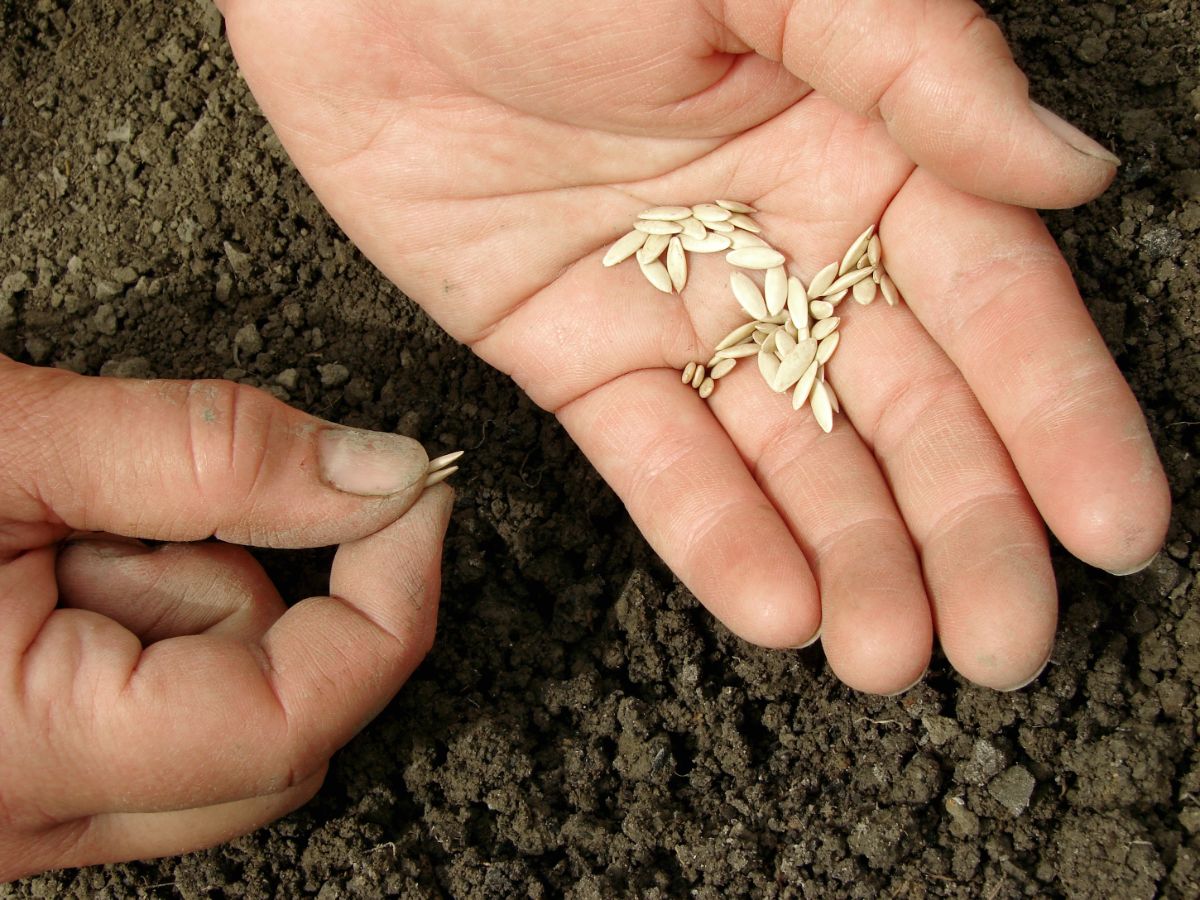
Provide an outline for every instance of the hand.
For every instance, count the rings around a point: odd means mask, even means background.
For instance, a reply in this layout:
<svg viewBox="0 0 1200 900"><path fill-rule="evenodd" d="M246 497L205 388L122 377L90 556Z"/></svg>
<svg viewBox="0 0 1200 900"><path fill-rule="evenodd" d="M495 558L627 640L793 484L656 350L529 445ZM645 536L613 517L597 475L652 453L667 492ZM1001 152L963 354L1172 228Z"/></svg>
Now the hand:
<svg viewBox="0 0 1200 900"><path fill-rule="evenodd" d="M591 3L412 0L388 4L224 0L229 38L248 82L296 164L341 226L379 267L444 326L558 417L621 498L653 547L714 615L747 640L774 647L799 647L820 634L832 670L854 688L890 694L922 677L935 630L952 665L977 683L1010 690L1036 676L1051 651L1058 602L1042 519L1069 550L1093 565L1120 572L1144 564L1164 540L1169 504L1165 480L1138 406L1090 320L1059 251L1034 213L1005 203L1060 205L1080 202L1103 190L1115 171L1106 151L1029 104L1024 82L997 30L969 3L838 4L700 0ZM744 367L730 375L707 404L680 384L678 369L699 359L741 318L728 292L725 260L698 259L683 299L658 294L632 266L603 269L600 257L643 207L718 199L750 201L771 239L806 281L868 224L880 220L887 265L908 305L853 308L830 372L846 414L828 437Z"/></svg>
<svg viewBox="0 0 1200 900"><path fill-rule="evenodd" d="M409 439L339 428L306 416L253 389L222 382L115 381L21 366L0 355L0 792L0 883L40 870L181 853L247 833L305 803L320 786L330 756L382 709L426 653L433 639L439 590L439 557L452 494L441 486L422 492L428 461L421 447ZM263 571L239 543L282 548L338 544L327 597L313 597L287 609ZM233 543L170 543L152 549L135 538L189 542L211 536Z"/></svg>

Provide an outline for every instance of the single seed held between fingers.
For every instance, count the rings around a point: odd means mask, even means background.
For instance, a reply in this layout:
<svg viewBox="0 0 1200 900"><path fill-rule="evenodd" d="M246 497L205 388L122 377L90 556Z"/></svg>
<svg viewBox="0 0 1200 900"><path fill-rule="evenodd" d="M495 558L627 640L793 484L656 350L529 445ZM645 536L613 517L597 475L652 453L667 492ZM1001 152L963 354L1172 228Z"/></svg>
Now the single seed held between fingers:
<svg viewBox="0 0 1200 900"><path fill-rule="evenodd" d="M459 466L448 466L450 467L440 469L427 475L424 484L424 488L429 488L447 479L459 470Z"/></svg>
<svg viewBox="0 0 1200 900"><path fill-rule="evenodd" d="M446 467L460 458L464 455L465 451L460 450L443 455L430 460L428 467L428 471L433 472Z"/></svg>

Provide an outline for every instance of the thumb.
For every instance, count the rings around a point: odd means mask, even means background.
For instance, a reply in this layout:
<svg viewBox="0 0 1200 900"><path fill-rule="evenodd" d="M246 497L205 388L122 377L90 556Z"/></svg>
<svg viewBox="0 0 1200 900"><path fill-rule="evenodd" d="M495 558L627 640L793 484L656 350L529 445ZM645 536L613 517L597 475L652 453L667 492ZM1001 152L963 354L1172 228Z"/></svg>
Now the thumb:
<svg viewBox="0 0 1200 900"><path fill-rule="evenodd" d="M321 546L353 540L375 532L403 515L423 491L430 462L418 442L402 436L343 428L302 413L253 388L224 381L141 381L83 377L66 372L22 366L0 356L0 506L8 520L34 527L48 522L65 528L171 541L190 541L215 536L226 541L272 547Z"/></svg>
<svg viewBox="0 0 1200 900"><path fill-rule="evenodd" d="M1112 180L1119 160L1108 150L1054 114L1029 100L1027 79L1017 66L999 28L970 0L835 3L794 0L726 0L726 25L753 50L781 61L790 72L836 102L857 113L881 118L894 138L913 160L959 190L1007 203L1040 208L1070 207L1098 196Z"/></svg>

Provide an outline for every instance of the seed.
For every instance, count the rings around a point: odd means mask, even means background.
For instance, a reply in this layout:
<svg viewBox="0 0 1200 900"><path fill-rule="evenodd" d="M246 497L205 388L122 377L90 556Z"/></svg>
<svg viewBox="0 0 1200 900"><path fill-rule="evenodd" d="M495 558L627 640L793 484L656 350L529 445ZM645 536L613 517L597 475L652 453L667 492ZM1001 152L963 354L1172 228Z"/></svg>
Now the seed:
<svg viewBox="0 0 1200 900"><path fill-rule="evenodd" d="M878 287L874 281L870 279L865 279L854 285L853 290L853 297L855 301L861 305L869 305L875 298L877 293Z"/></svg>
<svg viewBox="0 0 1200 900"><path fill-rule="evenodd" d="M721 221L717 221L715 222L707 222L705 223L708 228L714 231L727 234L731 234L737 231L736 227L729 222Z"/></svg>
<svg viewBox="0 0 1200 900"><path fill-rule="evenodd" d="M756 330L752 338L755 344L759 345L760 348L767 338L767 332L760 331Z"/></svg>
<svg viewBox="0 0 1200 900"><path fill-rule="evenodd" d="M840 340L841 333L836 331L819 341L816 357L817 362L823 366L829 361L837 347Z"/></svg>
<svg viewBox="0 0 1200 900"><path fill-rule="evenodd" d="M832 316L834 312L834 308L828 301L820 300L814 300L809 305L810 312L815 320L822 320L827 319Z"/></svg>
<svg viewBox="0 0 1200 900"><path fill-rule="evenodd" d="M737 250L733 250L726 254L726 260L735 267L761 270L782 266L785 261L785 257L777 251L768 247L748 247Z"/></svg>
<svg viewBox="0 0 1200 900"><path fill-rule="evenodd" d="M785 269L781 265L767 270L765 278L765 289L764 293L768 314L774 316L780 314L786 306L788 295L788 277Z"/></svg>
<svg viewBox="0 0 1200 900"><path fill-rule="evenodd" d="M650 234L677 234L683 231L682 227L678 222L672 221L644 220L638 220L634 225L634 229Z"/></svg>
<svg viewBox="0 0 1200 900"><path fill-rule="evenodd" d="M703 382L706 376L705 366L697 364L697 367L694 373L691 382L691 386L698 389Z"/></svg>
<svg viewBox="0 0 1200 900"><path fill-rule="evenodd" d="M846 289L834 294L823 297L824 300L836 308L849 294L849 289Z"/></svg>
<svg viewBox="0 0 1200 900"><path fill-rule="evenodd" d="M709 253L727 250L730 246L730 239L724 235L709 233L702 239L695 239L685 234L680 238L683 249L690 252Z"/></svg>
<svg viewBox="0 0 1200 900"><path fill-rule="evenodd" d="M758 345L751 341L739 344L714 352L714 359L739 359L753 355L759 351Z"/></svg>
<svg viewBox="0 0 1200 900"><path fill-rule="evenodd" d="M690 362L684 367L682 375L681 382L685 384L689 384L694 376L697 364L694 362Z"/></svg>
<svg viewBox="0 0 1200 900"><path fill-rule="evenodd" d="M732 242L733 249L742 249L748 247L764 247L769 246L763 239L752 233L739 229L735 229L729 236Z"/></svg>
<svg viewBox="0 0 1200 900"><path fill-rule="evenodd" d="M717 200L716 204L721 207L734 213L752 214L758 211L755 208L742 202L733 200Z"/></svg>
<svg viewBox="0 0 1200 900"><path fill-rule="evenodd" d="M797 343L791 352L781 362L771 386L777 392L785 392L797 382L814 360L818 347L818 341L811 339Z"/></svg>
<svg viewBox="0 0 1200 900"><path fill-rule="evenodd" d="M448 466L463 456L464 452L460 450L437 457L431 460L428 465L428 472L435 472Z"/></svg>
<svg viewBox="0 0 1200 900"><path fill-rule="evenodd" d="M811 331L812 337L819 341L823 339L834 332L840 323L840 317L834 316L820 319L813 327Z"/></svg>
<svg viewBox="0 0 1200 900"><path fill-rule="evenodd" d="M867 256L870 265L874 267L879 267L882 254L882 249L880 240L878 235L873 235L868 243Z"/></svg>
<svg viewBox="0 0 1200 900"><path fill-rule="evenodd" d="M701 399L707 399L712 393L715 387L714 379L710 377L705 379L698 388L698 392Z"/></svg>
<svg viewBox="0 0 1200 900"><path fill-rule="evenodd" d="M861 269L852 271L836 280L828 287L824 291L819 292L818 296L825 296L839 293L852 287L860 281L870 277L872 270L868 269Z"/></svg>
<svg viewBox="0 0 1200 900"><path fill-rule="evenodd" d="M788 279L788 291L787 308L791 319L797 330L808 328L808 299L806 290L798 277L793 276Z"/></svg>
<svg viewBox="0 0 1200 900"><path fill-rule="evenodd" d="M649 282L657 289L668 294L672 293L672 284L670 276L665 266L657 260L644 264L639 264L642 272Z"/></svg>
<svg viewBox="0 0 1200 900"><path fill-rule="evenodd" d="M703 223L693 217L689 217L679 221L680 226L683 229L682 234L697 240L703 240L707 235L707 231Z"/></svg>
<svg viewBox="0 0 1200 900"><path fill-rule="evenodd" d="M861 269L870 267L872 265L868 257L865 253L859 260L855 267L857 269Z"/></svg>
<svg viewBox="0 0 1200 900"><path fill-rule="evenodd" d="M817 376L819 365L814 359L799 380L792 398L792 406L794 410L799 410L807 400Z"/></svg>
<svg viewBox="0 0 1200 900"><path fill-rule="evenodd" d="M720 351L741 343L748 338L754 331L756 323L752 321L737 327L727 334L716 346L715 350Z"/></svg>
<svg viewBox="0 0 1200 900"><path fill-rule="evenodd" d="M697 219L707 224L725 222L729 220L734 213L715 204L698 204L691 208L692 215Z"/></svg>
<svg viewBox="0 0 1200 900"><path fill-rule="evenodd" d="M778 356L778 335L781 329L776 328L766 333L766 337L760 346L761 351L766 352L774 353Z"/></svg>
<svg viewBox="0 0 1200 900"><path fill-rule="evenodd" d="M875 268L872 272L872 280L878 285L881 281L881 271L879 268Z"/></svg>
<svg viewBox="0 0 1200 900"><path fill-rule="evenodd" d="M851 271L866 251L870 240L874 234L875 226L873 223L861 234L857 237L847 250L838 269L839 276Z"/></svg>
<svg viewBox="0 0 1200 900"><path fill-rule="evenodd" d="M647 265L660 257L671 241L672 235L657 234L648 236L645 243L635 256L640 264Z"/></svg>
<svg viewBox="0 0 1200 900"><path fill-rule="evenodd" d="M756 284L747 276L740 272L733 272L730 281L735 297L744 310L754 319L764 319L768 314L765 301L762 294Z"/></svg>
<svg viewBox="0 0 1200 900"><path fill-rule="evenodd" d="M892 307L896 306L900 299L900 295L893 281L885 271L881 277L879 286L888 305Z"/></svg>
<svg viewBox="0 0 1200 900"><path fill-rule="evenodd" d="M667 252L667 269L673 287L676 292L682 292L687 281L687 264L685 255L679 237L671 237Z"/></svg>
<svg viewBox="0 0 1200 900"><path fill-rule="evenodd" d="M825 433L831 432L833 421L833 411L825 383L817 380L812 387L810 404L816 421Z"/></svg>
<svg viewBox="0 0 1200 900"><path fill-rule="evenodd" d="M832 385L824 376L824 366L822 366L818 373L820 382L824 384L832 408L835 413L840 413L840 402Z"/></svg>
<svg viewBox="0 0 1200 900"><path fill-rule="evenodd" d="M449 466L427 474L424 484L425 489L431 487L447 479L459 470L459 466Z"/></svg>
<svg viewBox="0 0 1200 900"><path fill-rule="evenodd" d="M727 358L719 361L710 369L710 378L715 381L720 379L733 370L736 365L736 359L732 358Z"/></svg>
<svg viewBox="0 0 1200 900"><path fill-rule="evenodd" d="M788 313L785 311L772 316L768 316L762 320L764 323L779 326L783 325L789 318Z"/></svg>
<svg viewBox="0 0 1200 900"><path fill-rule="evenodd" d="M740 229L756 234L761 233L762 229L755 221L748 216L740 213L734 213L728 221Z"/></svg>
<svg viewBox="0 0 1200 900"><path fill-rule="evenodd" d="M647 239L647 234L634 229L617 240L610 248L603 259L603 265L608 268L623 261L640 249Z"/></svg>
<svg viewBox="0 0 1200 900"><path fill-rule="evenodd" d="M689 207L673 206L662 206L645 210L637 215L639 219L644 220L676 221L685 219L691 217L691 211Z"/></svg>
<svg viewBox="0 0 1200 900"><path fill-rule="evenodd" d="M774 353L764 350L758 354L758 361L760 372L768 385L772 385L781 364L779 360Z"/></svg>
<svg viewBox="0 0 1200 900"><path fill-rule="evenodd" d="M796 338L799 330L790 316L784 324L785 331L794 339Z"/></svg>
<svg viewBox="0 0 1200 900"><path fill-rule="evenodd" d="M714 356L710 358L706 364L706 368L710 370L720 361L720 358L714 355Z"/></svg>
<svg viewBox="0 0 1200 900"><path fill-rule="evenodd" d="M838 263L835 262L830 264L821 270L812 280L808 289L809 295L814 297L821 296L837 276Z"/></svg>
<svg viewBox="0 0 1200 900"><path fill-rule="evenodd" d="M786 327L775 332L775 351L781 360L791 352L795 347L797 343L793 336L788 333Z"/></svg>

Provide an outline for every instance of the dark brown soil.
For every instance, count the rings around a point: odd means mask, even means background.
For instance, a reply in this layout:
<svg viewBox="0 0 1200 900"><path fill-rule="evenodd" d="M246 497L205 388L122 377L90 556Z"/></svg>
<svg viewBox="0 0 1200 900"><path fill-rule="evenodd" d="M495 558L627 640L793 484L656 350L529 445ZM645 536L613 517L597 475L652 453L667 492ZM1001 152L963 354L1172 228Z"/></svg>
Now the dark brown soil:
<svg viewBox="0 0 1200 900"><path fill-rule="evenodd" d="M1200 1L1061 4L1055 0L999 0L986 5L1011 38L1041 100L1113 146L1126 162L1112 190L1086 208L1047 216L1111 347L1147 411L1178 503L1166 553L1145 573L1120 581L1056 553L1063 621L1052 665L1034 687L1009 696L967 686L937 659L925 684L891 701L852 694L828 673L819 650L777 654L746 646L715 625L648 550L617 501L549 415L440 331L357 254L305 188L239 79L216 14L205 2L0 0L0 349L24 361L113 376L232 377L327 418L415 435L433 450L469 448L449 539L439 645L384 715L336 758L325 788L306 809L250 837L184 858L56 873L0 888L0 897L102 896L715 897L1200 897L1200 756L1198 752L1200 509L1200 240ZM263 556L289 597L322 590L328 552Z"/></svg>

